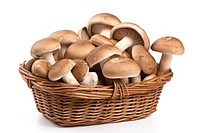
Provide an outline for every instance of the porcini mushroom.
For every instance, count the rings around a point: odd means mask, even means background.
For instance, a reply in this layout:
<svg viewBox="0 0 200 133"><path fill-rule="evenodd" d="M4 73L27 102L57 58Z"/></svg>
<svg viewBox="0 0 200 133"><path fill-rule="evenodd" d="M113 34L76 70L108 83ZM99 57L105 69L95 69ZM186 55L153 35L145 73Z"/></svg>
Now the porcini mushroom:
<svg viewBox="0 0 200 133"><path fill-rule="evenodd" d="M76 79L77 79L79 83L83 85L92 86L97 85L98 81L98 77L96 73L97 72L89 72L89 67L86 61L85 61L81 59L75 59L74 61L76 64L74 68L72 69L72 73Z"/></svg>
<svg viewBox="0 0 200 133"><path fill-rule="evenodd" d="M102 66L102 72L105 77L112 79L120 79L124 78L135 77L139 75L141 70L140 69L139 65L132 59L120 56L114 56L112 57L105 62Z"/></svg>
<svg viewBox="0 0 200 133"><path fill-rule="evenodd" d="M145 48L148 49L149 49L150 43L149 39L146 33L142 28L137 25L133 23L127 22L123 22L125 23L121 23L113 27L110 33L110 37L113 39L119 41L114 45L122 51L124 51L128 48L132 46L137 44L144 45Z"/></svg>
<svg viewBox="0 0 200 133"><path fill-rule="evenodd" d="M40 60L36 60L32 65L31 70L32 74L39 77L46 78L47 80L48 76L48 72L51 66L51 64L47 61L43 59L38 59Z"/></svg>
<svg viewBox="0 0 200 133"><path fill-rule="evenodd" d="M174 37L168 36L166 36L158 39L152 44L151 48L154 52L155 51L162 53L162 58L161 56L160 62L158 68L157 74L158 76L161 75L166 72L169 71L172 59L172 56L175 55L182 55L184 52L184 47L181 41L178 39Z"/></svg>
<svg viewBox="0 0 200 133"><path fill-rule="evenodd" d="M53 55L53 53L59 52L57 51L60 50L61 47L59 42L55 39L51 38L45 38L43 39L42 39L34 43L31 49L31 54L34 58L38 58L42 57L48 61L52 64L56 63L55 62Z"/></svg>
<svg viewBox="0 0 200 133"><path fill-rule="evenodd" d="M80 40L79 36L73 31L69 30L61 30L57 31L53 33L48 37L56 39L60 42L61 46L61 49L58 53L58 57L59 59L63 59L65 52L68 46L71 45L71 44L76 42Z"/></svg>
<svg viewBox="0 0 200 133"><path fill-rule="evenodd" d="M69 84L79 84L79 83L76 79L71 72L71 71L76 64L75 63L75 62L69 59L62 59L60 60L53 65L52 66L49 71L48 76L51 81L56 81L62 78L63 81Z"/></svg>
<svg viewBox="0 0 200 133"><path fill-rule="evenodd" d="M122 22L114 15L109 13L100 13L98 14L97 14L91 18L89 19L87 27L88 33L90 37L95 34L100 34L106 36L108 38L110 38L110 31L112 27Z"/></svg>
<svg viewBox="0 0 200 133"><path fill-rule="evenodd" d="M81 40L83 41L79 41L70 45L67 49L65 54L64 58L77 59L82 59L84 60L90 52L90 51L94 49L96 47L88 40Z"/></svg>

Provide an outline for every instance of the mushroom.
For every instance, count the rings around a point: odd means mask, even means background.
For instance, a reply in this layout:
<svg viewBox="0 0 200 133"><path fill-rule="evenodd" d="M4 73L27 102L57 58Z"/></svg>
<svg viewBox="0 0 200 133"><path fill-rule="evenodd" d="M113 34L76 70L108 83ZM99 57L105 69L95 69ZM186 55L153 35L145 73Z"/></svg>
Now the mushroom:
<svg viewBox="0 0 200 133"><path fill-rule="evenodd" d="M112 28L114 26L122 22L116 17L116 16L109 13L99 13L101 14L96 14L96 15L89 19L87 27L87 30L90 37L95 34L100 34L106 36L108 38L110 38L110 31Z"/></svg>
<svg viewBox="0 0 200 133"><path fill-rule="evenodd" d="M86 27L82 27L80 30L79 28L78 35L81 40L89 40L90 38L88 34L87 29Z"/></svg>
<svg viewBox="0 0 200 133"><path fill-rule="evenodd" d="M95 65L99 63L102 64L110 57L114 55L121 55L122 53L119 49L112 45L106 44L102 45L101 45L95 48L90 52L86 58L86 61L89 65L91 69L94 65Z"/></svg>
<svg viewBox="0 0 200 133"><path fill-rule="evenodd" d="M154 73L157 69L157 64L154 58L153 57L147 50L143 45L134 45L132 48L132 57L137 63L140 67L143 72L148 75Z"/></svg>
<svg viewBox="0 0 200 133"><path fill-rule="evenodd" d="M81 59L75 59L74 61L76 64L74 68L72 69L72 73L76 79L77 79L79 83L83 85L92 86L97 85L98 81L98 77L96 73L97 72L89 72L89 67L86 61L85 61Z"/></svg>
<svg viewBox="0 0 200 133"><path fill-rule="evenodd" d="M78 86L79 82L76 79L71 72L71 71L74 67L76 65L75 62L69 59L62 59L60 60L53 65L52 66L49 71L48 76L51 81L56 81L60 79L61 77L63 81L69 84L77 84Z"/></svg>
<svg viewBox="0 0 200 133"><path fill-rule="evenodd" d="M149 39L146 33L142 28L137 25L133 23L127 22L123 22L125 23L121 23L113 27L110 33L110 37L113 39L119 41L114 45L122 51L124 51L128 48L134 45L138 44L145 45L143 46L147 49L149 49L150 43Z"/></svg>
<svg viewBox="0 0 200 133"><path fill-rule="evenodd" d="M24 67L26 68L24 69L28 69L26 70L31 71L32 64L37 60L34 58L32 58L26 62Z"/></svg>
<svg viewBox="0 0 200 133"><path fill-rule="evenodd" d="M48 72L51 66L51 64L47 61L43 59L38 59L40 60L37 60L32 64L31 71L33 75L44 78L48 78Z"/></svg>
<svg viewBox="0 0 200 133"><path fill-rule="evenodd" d="M140 69L139 65L133 60L133 59L120 56L114 56L112 57L105 62L102 66L102 72L105 77L112 79L120 79L132 77L135 77L139 75L141 70Z"/></svg>
<svg viewBox="0 0 200 133"><path fill-rule="evenodd" d="M181 41L178 39L174 37L168 36L166 36L158 39L152 44L151 49L154 51L161 52L162 54L158 68L157 74L158 76L161 75L166 72L169 71L172 59L172 56L175 55L182 55L184 52L184 47Z"/></svg>
<svg viewBox="0 0 200 133"><path fill-rule="evenodd" d="M83 41L79 41L70 45L67 49L65 54L64 58L77 59L82 59L84 60L90 52L90 51L94 49L96 47L88 40L81 40Z"/></svg>
<svg viewBox="0 0 200 133"><path fill-rule="evenodd" d="M53 55L53 53L55 53L59 50L60 50L61 47L59 42L55 39L51 38L46 38L42 39L34 43L31 49L31 54L34 58L38 58L42 57L48 61L53 65L55 62Z"/></svg>
<svg viewBox="0 0 200 133"><path fill-rule="evenodd" d="M60 42L61 46L61 49L58 53L58 57L59 59L63 59L65 52L69 45L71 45L71 44L76 42L80 40L79 36L73 31L69 30L59 30L61 31L57 31L53 33L48 37L56 39Z"/></svg>
<svg viewBox="0 0 200 133"><path fill-rule="evenodd" d="M97 34L93 35L90 39L90 42L96 46L103 45L103 44L107 44L114 45L112 41L108 38L104 36L99 34Z"/></svg>

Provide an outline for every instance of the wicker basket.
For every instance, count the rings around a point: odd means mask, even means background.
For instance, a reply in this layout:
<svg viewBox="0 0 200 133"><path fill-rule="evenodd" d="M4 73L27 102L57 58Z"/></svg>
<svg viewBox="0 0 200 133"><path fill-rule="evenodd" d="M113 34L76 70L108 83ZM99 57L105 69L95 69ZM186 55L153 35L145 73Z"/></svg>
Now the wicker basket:
<svg viewBox="0 0 200 133"><path fill-rule="evenodd" d="M90 87L81 85L73 85L67 84L60 82L52 82L46 79L37 77L33 75L29 71L24 68L24 63L20 64L19 71L22 77L27 84L29 88L31 88L38 111L42 113L45 117L61 126L71 126L90 125L97 124L110 123L140 119L145 117L156 111L157 104L164 84L168 82L174 74L170 71L160 76L147 81L142 82L133 84L133 83L125 85L119 81L115 81L113 86L105 86L99 85Z"/></svg>

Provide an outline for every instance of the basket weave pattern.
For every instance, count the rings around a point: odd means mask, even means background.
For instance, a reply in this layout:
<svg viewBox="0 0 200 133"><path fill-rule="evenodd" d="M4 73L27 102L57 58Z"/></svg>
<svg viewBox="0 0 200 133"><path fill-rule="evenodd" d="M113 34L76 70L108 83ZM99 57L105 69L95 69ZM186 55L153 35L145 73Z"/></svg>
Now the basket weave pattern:
<svg viewBox="0 0 200 133"><path fill-rule="evenodd" d="M33 75L29 71L24 68L24 64L20 64L19 71L22 77L28 86L32 90L37 109L46 117L50 120L59 125L64 126L73 126L90 125L108 123L112 123L139 119L147 116L156 111L157 104L163 87L165 83L169 82L173 75L174 74L170 71L158 77L145 81L138 83L132 83L126 85L119 81L115 81L113 86L107 86L99 85L90 87L81 85L72 85L60 82L53 82L46 79L37 77Z"/></svg>

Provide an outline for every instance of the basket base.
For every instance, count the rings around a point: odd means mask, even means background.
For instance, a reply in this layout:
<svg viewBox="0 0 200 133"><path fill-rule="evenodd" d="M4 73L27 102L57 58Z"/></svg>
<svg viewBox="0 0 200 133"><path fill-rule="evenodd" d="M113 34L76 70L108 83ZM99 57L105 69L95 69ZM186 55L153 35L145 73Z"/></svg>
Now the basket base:
<svg viewBox="0 0 200 133"><path fill-rule="evenodd" d="M155 112L162 89L163 88L159 88L145 94L133 95L127 98L123 99L112 99L104 100L106 99L98 100L92 100L72 98L66 96L62 96L53 94L53 95L43 91L35 89L32 89L33 94L36 105L38 111L42 113L44 117L57 124L61 126L69 127L72 126L83 126L101 124L111 123L115 123L124 121L128 121L140 119L146 117Z"/></svg>

